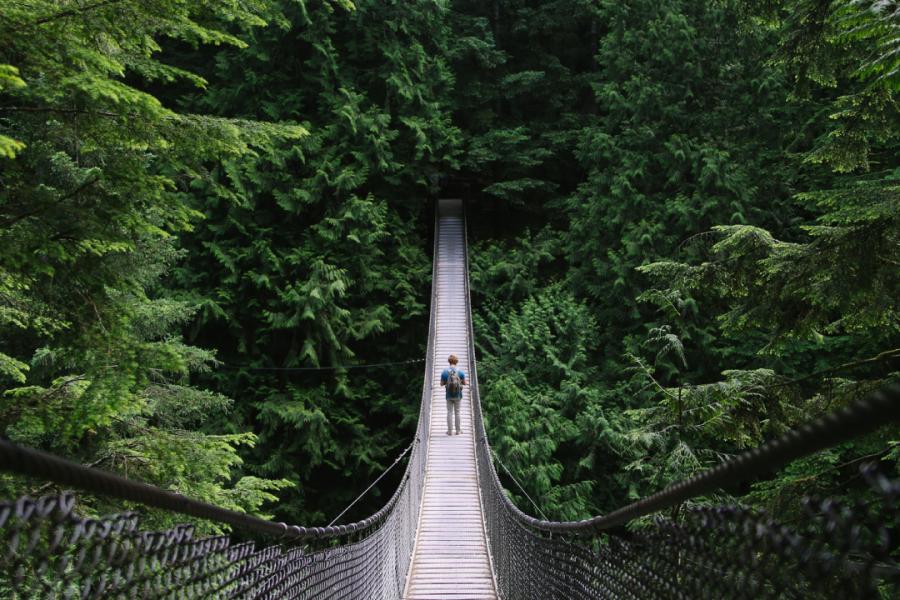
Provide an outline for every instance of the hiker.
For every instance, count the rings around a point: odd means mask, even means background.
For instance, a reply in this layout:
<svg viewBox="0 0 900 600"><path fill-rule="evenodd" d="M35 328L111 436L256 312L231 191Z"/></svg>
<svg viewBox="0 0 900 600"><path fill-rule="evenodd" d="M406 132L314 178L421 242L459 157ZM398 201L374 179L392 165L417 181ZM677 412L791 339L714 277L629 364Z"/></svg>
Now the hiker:
<svg viewBox="0 0 900 600"><path fill-rule="evenodd" d="M455 411L455 426L457 436L460 432L460 406L462 398L462 386L466 384L466 377L463 371L457 369L458 359L455 354L451 354L448 358L450 367L444 370L441 375L441 385L446 388L447 418L447 424L448 426L447 435L452 435L453 414Z"/></svg>

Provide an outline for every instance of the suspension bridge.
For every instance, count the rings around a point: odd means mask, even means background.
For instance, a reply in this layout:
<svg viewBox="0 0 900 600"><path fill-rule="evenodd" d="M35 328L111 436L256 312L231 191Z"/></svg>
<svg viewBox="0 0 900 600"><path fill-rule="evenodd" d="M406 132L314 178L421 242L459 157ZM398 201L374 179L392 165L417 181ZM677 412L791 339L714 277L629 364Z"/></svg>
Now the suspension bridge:
<svg viewBox="0 0 900 600"><path fill-rule="evenodd" d="M389 500L376 514L356 523L323 527L290 526L255 518L0 440L0 468L66 486L230 525L242 541L223 536L198 537L188 524L165 531L145 531L136 512L84 519L71 492L34 499L27 497L0 503L0 598L209 598L406 600L736 598L892 598L900 591L898 559L898 511L900 484L870 468L862 472L872 489L873 502L848 507L829 499L808 502L809 520L800 526L779 523L764 514L740 506L684 507L691 499L764 475L795 459L854 438L900 419L900 387L893 385L864 400L621 509L583 521L556 522L527 515L510 501L496 469L481 411L470 304L465 216L460 200L440 200L436 212L432 296L425 374L418 425L401 482ZM456 353L469 380L462 403L461 434L448 435L440 373L450 352ZM665 511L682 506L678 519Z"/></svg>

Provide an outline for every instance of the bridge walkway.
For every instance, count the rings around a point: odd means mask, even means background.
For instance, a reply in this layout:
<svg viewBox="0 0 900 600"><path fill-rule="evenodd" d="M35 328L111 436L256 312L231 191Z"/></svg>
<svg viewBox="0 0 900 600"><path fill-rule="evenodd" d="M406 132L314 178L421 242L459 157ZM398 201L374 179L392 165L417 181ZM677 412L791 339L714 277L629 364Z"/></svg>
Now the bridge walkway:
<svg viewBox="0 0 900 600"><path fill-rule="evenodd" d="M462 434L447 436L445 391L440 385L440 373L448 366L447 357L453 352L459 359L458 368L469 374L465 277L466 264L464 222L461 201L440 199L437 236L437 306L434 348L434 384L432 392L432 409L423 497L414 550L405 595L405 600L497 600L497 595L484 527L478 483L470 389L465 385L461 409Z"/></svg>

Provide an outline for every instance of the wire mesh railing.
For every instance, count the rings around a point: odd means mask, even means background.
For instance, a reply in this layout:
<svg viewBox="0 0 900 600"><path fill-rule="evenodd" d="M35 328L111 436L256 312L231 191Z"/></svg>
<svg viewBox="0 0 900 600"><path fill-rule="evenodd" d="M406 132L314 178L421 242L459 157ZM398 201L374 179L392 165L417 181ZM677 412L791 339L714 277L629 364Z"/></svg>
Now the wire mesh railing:
<svg viewBox="0 0 900 600"><path fill-rule="evenodd" d="M106 490L82 483L77 486L140 502L145 505L179 504L177 511L226 523L274 542L260 546L253 542L234 544L229 536L196 537L192 526L181 525L165 531L142 531L138 514L128 513L96 518L80 518L72 493L34 499L23 497L14 502L0 503L0 598L165 598L354 599L400 599L411 557L423 487L431 381L427 373L419 431L402 481L388 503L377 514L353 524L314 528L290 527L235 513L222 516L222 509L190 501L161 490L133 489L134 482L105 478ZM4 442L0 448L0 465L12 465L11 455L21 460L23 450ZM130 489L130 493L116 494L115 484ZM29 464L18 462L16 470L25 470Z"/></svg>
<svg viewBox="0 0 900 600"><path fill-rule="evenodd" d="M401 569L399 555L408 532L399 527L393 512L386 521L357 541L331 548L309 551L303 545L280 543L259 547L253 542L234 544L229 536L195 537L193 527L182 525L166 531L142 531L138 515L131 512L94 519L79 518L73 496L67 493L34 500L24 497L13 503L0 503L0 573L0 598L234 598L396 598L396 570Z"/></svg>
<svg viewBox="0 0 900 600"><path fill-rule="evenodd" d="M235 543L229 535L197 537L192 526L181 525L165 531L143 531L137 513L116 514L98 518L80 517L73 493L33 499L26 496L12 502L0 502L0 598L211 598L393 600L401 598L411 558L423 490L431 409L436 288L433 284L424 382L417 431L402 480L388 502L375 515L351 524L307 528L275 523L193 500L180 495L0 440L0 468L94 493L223 523L264 541Z"/></svg>
<svg viewBox="0 0 900 600"><path fill-rule="evenodd" d="M687 599L807 599L900 598L900 515L900 482L890 481L873 470L864 473L877 499L869 505L846 506L832 500L806 500L807 519L801 526L780 524L763 513L740 506L682 509L677 521L659 512L726 486L749 480L798 458L900 420L900 385L891 386L844 410L826 417L651 496L605 515L578 522L557 522L533 517L520 510L508 497L495 468L481 410L467 268L466 273L470 375L476 439L476 457L484 520L499 594L504 600ZM628 529L624 525L645 516L653 516L649 523Z"/></svg>
<svg viewBox="0 0 900 600"><path fill-rule="evenodd" d="M310 528L285 526L191 500L172 493L95 470L87 469L50 455L0 441L0 464L6 469L39 476L92 491L227 524L272 542L260 546L253 542L233 543L229 536L196 537L192 526L181 525L165 531L142 531L137 513L125 513L96 518L80 518L72 493L33 499L25 496L14 502L0 502L0 598L167 598L352 599L400 599L412 552L424 480L432 369L428 361L419 426L402 481L385 507L365 520L346 525Z"/></svg>
<svg viewBox="0 0 900 600"><path fill-rule="evenodd" d="M676 521L660 512L695 497L772 470L793 459L862 434L900 416L900 387L895 385L855 405L615 512L579 522L556 522L527 515L510 502L495 469L481 411L466 268L469 359L476 442L476 456L483 515L498 592L503 599L806 598L893 598L900 592L898 557L900 485L871 470L865 473L876 498L870 504L847 506L831 500L806 502L808 517L801 525L779 523L760 512L737 506L684 509ZM0 441L0 467L97 493L225 523L266 541L237 543L229 536L198 537L191 526L178 526L166 531L143 531L137 513L126 513L94 519L80 516L72 493L0 503L0 598L281 598L400 599L411 560L423 489L431 412L436 288L433 284L426 367L418 427L401 483L385 506L371 517L352 524L316 528L290 527L190 500L178 495ZM637 527L623 527L636 519L650 516ZM435 251L434 282L439 267Z"/></svg>
<svg viewBox="0 0 900 600"><path fill-rule="evenodd" d="M480 454L482 501L498 587L504 599L564 599L749 598L896 598L900 589L900 567L898 563L898 504L900 500L900 485L871 470L864 473L877 499L867 505L844 505L833 500L806 500L806 518L800 525L779 523L762 512L735 505L682 509L677 520L648 508L652 521L630 530L622 527L630 519L612 512L606 524L602 518L576 522L555 522L536 519L521 512L511 503L486 458ZM629 510L644 512L639 505Z"/></svg>

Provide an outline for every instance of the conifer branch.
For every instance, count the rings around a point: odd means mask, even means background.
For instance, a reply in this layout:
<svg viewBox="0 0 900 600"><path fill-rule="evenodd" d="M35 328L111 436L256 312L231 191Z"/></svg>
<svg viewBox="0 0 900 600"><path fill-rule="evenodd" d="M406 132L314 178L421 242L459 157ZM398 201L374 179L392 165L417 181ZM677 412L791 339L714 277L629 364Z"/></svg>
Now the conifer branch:
<svg viewBox="0 0 900 600"><path fill-rule="evenodd" d="M4 107L0 106L0 111L9 112L59 113L64 114L85 114L97 116L114 117L121 117L122 115L113 112L105 111L95 111L80 109L45 107L34 107L12 106Z"/></svg>
<svg viewBox="0 0 900 600"><path fill-rule="evenodd" d="M52 21L79 15L122 2L126 0L104 0L94 4L85 6L75 9L64 10L52 15L38 19L31 24L31 26L37 26L45 24Z"/></svg>
<svg viewBox="0 0 900 600"><path fill-rule="evenodd" d="M841 364L830 368L824 369L793 379L779 383L768 385L764 387L781 387L801 382L816 377L854 368L861 366L882 362L893 359L900 359L900 347L895 349L887 350L871 357Z"/></svg>
<svg viewBox="0 0 900 600"><path fill-rule="evenodd" d="M40 214L54 207L56 205L45 205L38 208L21 214L11 218L2 224L2 228L8 228L27 218ZM58 198L56 202L61 202L69 199L77 195L100 180L99 176L90 179L81 184L71 191Z"/></svg>

